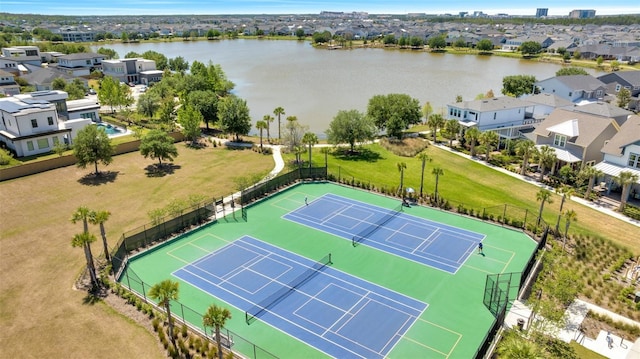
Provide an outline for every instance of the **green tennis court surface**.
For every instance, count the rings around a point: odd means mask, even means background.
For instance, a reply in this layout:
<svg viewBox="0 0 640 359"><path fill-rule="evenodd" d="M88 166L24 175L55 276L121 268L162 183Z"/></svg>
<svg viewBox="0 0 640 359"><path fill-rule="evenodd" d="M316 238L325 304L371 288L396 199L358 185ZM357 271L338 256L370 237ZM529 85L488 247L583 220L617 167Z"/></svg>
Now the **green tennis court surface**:
<svg viewBox="0 0 640 359"><path fill-rule="evenodd" d="M245 308L235 307L172 275L176 271L245 236L249 236L308 259L316 259L332 252L332 268L429 305L386 355L390 358L469 358L474 357L495 319L483 303L486 275L491 274L523 271L537 244L523 233L441 211L417 206L404 209L406 214L483 235L484 255L473 252L454 274L449 273L366 245L353 246L351 241L339 236L282 218L287 214L305 206L305 196L309 203L327 194L331 194L391 210L398 206L399 200L332 184L301 184L248 207L248 222L213 224L183 235L177 239L130 260L127 274L145 281L145 288L167 278L181 282L179 302L196 312L182 314L194 325L202 328L201 315L211 303L222 305L232 310L232 319L227 322L227 328L280 358L326 358L327 354L259 319L248 326L245 320ZM253 358L252 349L243 347L237 343L231 348ZM384 323L382 316L377 322ZM122 276L125 286L126 276ZM141 292L143 288L133 288ZM173 310L181 310L178 305Z"/></svg>

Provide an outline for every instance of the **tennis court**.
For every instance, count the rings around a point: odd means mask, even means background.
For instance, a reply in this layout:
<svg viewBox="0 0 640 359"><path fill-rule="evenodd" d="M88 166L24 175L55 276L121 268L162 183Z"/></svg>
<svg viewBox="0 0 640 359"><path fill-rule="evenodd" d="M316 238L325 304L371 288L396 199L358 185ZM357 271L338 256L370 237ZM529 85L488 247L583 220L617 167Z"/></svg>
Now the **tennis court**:
<svg viewBox="0 0 640 359"><path fill-rule="evenodd" d="M178 304L172 302L172 312L202 329L202 315L212 303L231 310L232 318L224 325L236 336L232 348L248 358L263 357L241 343L240 336L280 358L344 358L469 358L474 356L496 319L482 302L487 274L523 271L537 244L522 232L427 207L413 206L396 214L400 200L330 183L309 183L294 186L247 207L248 221L214 223L186 233L149 251L132 256L121 282L142 294L152 285L166 279L180 281ZM474 253L478 240L483 242L485 255ZM126 278L135 278L145 283L143 288Z"/></svg>
<svg viewBox="0 0 640 359"><path fill-rule="evenodd" d="M174 272L175 276L246 312L247 324L259 319L336 358L384 358L425 309L426 304L329 267L331 263L329 254L318 263L253 238L245 236L210 254ZM385 317L384 324L379 321L379 317Z"/></svg>
<svg viewBox="0 0 640 359"><path fill-rule="evenodd" d="M483 239L485 235L414 216L401 212L404 207L400 205L391 211L387 209L332 194L327 194L286 215L283 218L314 228L328 232L352 241L354 245L361 243L368 246L451 273L455 273Z"/></svg>

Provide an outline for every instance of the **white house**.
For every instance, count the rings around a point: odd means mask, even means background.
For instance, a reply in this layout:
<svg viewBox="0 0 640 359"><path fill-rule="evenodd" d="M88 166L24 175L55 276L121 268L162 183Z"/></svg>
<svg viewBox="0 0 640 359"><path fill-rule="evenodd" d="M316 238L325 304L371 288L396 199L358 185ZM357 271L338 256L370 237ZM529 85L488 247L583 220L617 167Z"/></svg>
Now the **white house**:
<svg viewBox="0 0 640 359"><path fill-rule="evenodd" d="M24 63L36 65L40 65L42 61L39 50L38 46L15 46L13 47L7 47L1 49L3 57L11 59L16 61L20 63Z"/></svg>
<svg viewBox="0 0 640 359"><path fill-rule="evenodd" d="M527 100L505 96L471 101L464 101L457 103L451 103L447 104L447 110L446 119L457 119L464 128L476 126L481 131L491 130L497 132L500 137L508 139L519 138L521 129L529 128L542 120L533 117L535 105Z"/></svg>
<svg viewBox="0 0 640 359"><path fill-rule="evenodd" d="M28 99L21 99L16 97L0 98L0 112L2 119L0 126L0 139L7 147L15 152L17 157L33 155L50 152L57 143L61 143L70 136L71 129L61 129L55 105L47 101L32 98Z"/></svg>
<svg viewBox="0 0 640 359"><path fill-rule="evenodd" d="M625 122L618 133L605 143L601 150L604 155L603 160L594 166L604 173L608 189L614 184L611 178L619 176L621 172L625 171L634 173L640 177L640 116L632 115ZM640 179L632 188L630 194L633 198L640 199Z"/></svg>
<svg viewBox="0 0 640 359"><path fill-rule="evenodd" d="M606 84L591 75L570 75L568 76L558 76L543 80L535 83L535 86L539 89L540 93L546 93L553 94L574 103L579 103L585 101L592 102L604 98L606 91Z"/></svg>
<svg viewBox="0 0 640 359"><path fill-rule="evenodd" d="M155 61L139 58L129 58L127 59L106 60L102 61L102 66L104 75L110 76L121 82L138 84L141 83L141 72L157 71Z"/></svg>
<svg viewBox="0 0 640 359"><path fill-rule="evenodd" d="M20 93L20 86L16 83L15 78L13 74L6 71L0 69L0 94L7 96L11 96L16 95Z"/></svg>
<svg viewBox="0 0 640 359"><path fill-rule="evenodd" d="M75 53L73 54L65 55L57 57L58 66L57 67L68 74L76 77L81 76L89 76L92 70L102 68L102 62L106 56L95 53Z"/></svg>

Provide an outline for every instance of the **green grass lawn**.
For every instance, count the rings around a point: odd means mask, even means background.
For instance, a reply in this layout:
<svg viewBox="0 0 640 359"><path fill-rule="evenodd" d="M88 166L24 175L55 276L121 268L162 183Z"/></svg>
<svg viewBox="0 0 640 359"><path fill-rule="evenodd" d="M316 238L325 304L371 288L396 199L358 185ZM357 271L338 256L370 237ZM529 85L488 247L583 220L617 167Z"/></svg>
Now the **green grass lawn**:
<svg viewBox="0 0 640 359"><path fill-rule="evenodd" d="M432 162L427 163L424 176L423 193L433 193L435 185L435 176L430 173L436 166L443 169L444 173L439 180L439 194L449 201L454 209L459 204L477 211L485 208L501 206L506 203L512 206L527 209L531 217L537 217L540 205L535 198L539 188L533 185L494 170L482 164L432 146L425 151L432 157ZM329 173L341 178L353 179L379 187L398 188L400 180L400 174L397 168L397 162L405 162L407 167L404 173L404 186L414 188L416 193L420 191L421 161L416 158L399 157L376 144L364 146L366 153L364 160L342 156L328 155ZM570 234L581 234L602 237L629 248L633 253L640 254L640 244L629 233L640 233L637 227L569 200L563 209L574 209L577 214L577 222L571 223ZM553 203L545 205L543 215L546 222L555 225L559 212L560 196L553 194ZM312 153L314 165L323 166L325 157L318 149ZM286 154L286 160L289 164L294 155ZM304 153L301 158L308 159L308 154Z"/></svg>

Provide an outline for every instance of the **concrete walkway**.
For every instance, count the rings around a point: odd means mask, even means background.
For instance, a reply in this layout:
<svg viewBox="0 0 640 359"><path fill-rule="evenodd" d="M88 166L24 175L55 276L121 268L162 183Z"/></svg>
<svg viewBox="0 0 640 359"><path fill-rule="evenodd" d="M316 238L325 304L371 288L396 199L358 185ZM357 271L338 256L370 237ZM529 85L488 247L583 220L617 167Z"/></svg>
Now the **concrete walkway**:
<svg viewBox="0 0 640 359"><path fill-rule="evenodd" d="M628 217L621 214L615 210L615 206L606 202L602 201L591 202L575 196L572 196L569 200L591 208L608 215L634 225L640 228L640 221ZM503 173L531 184L543 188L553 191L554 188L541 183L530 177L520 175L520 174L509 171L501 167L495 166L461 152L453 150L447 146L436 144L435 146L439 148L450 152Z"/></svg>
<svg viewBox="0 0 640 359"><path fill-rule="evenodd" d="M555 331L554 335L559 339L568 343L574 340L583 346L610 359L640 359L640 337L633 343L622 339L622 338L614 333L608 333L601 330L596 338L590 338L585 336L581 331L581 325L590 310L600 315L604 315L609 317L615 321L622 322L640 327L640 323L627 318L593 304L576 299L569 307L565 313L567 320L565 327ZM516 299L505 319L504 326L507 328L517 328L519 319L524 323L524 329L528 329L528 324L533 311L524 304ZM607 336L611 338L610 345Z"/></svg>

